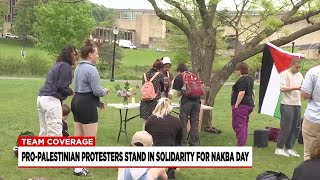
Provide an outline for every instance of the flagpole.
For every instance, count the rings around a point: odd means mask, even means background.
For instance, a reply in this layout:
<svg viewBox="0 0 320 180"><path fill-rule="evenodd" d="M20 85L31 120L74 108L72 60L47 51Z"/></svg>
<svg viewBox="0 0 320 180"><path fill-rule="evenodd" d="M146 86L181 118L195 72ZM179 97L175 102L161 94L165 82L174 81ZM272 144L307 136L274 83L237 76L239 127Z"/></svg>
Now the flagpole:
<svg viewBox="0 0 320 180"><path fill-rule="evenodd" d="M292 42L292 54L294 52L294 48L295 42Z"/></svg>

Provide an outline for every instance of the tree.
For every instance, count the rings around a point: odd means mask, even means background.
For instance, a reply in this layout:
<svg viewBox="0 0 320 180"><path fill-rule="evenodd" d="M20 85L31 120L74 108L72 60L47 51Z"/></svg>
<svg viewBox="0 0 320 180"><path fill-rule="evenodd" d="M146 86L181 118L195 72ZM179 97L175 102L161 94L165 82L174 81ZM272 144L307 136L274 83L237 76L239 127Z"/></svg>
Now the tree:
<svg viewBox="0 0 320 180"><path fill-rule="evenodd" d="M0 0L0 18L1 16L0 21L0 29L2 33L3 29L2 30L4 21L4 16L7 14L8 10L8 1L4 0Z"/></svg>
<svg viewBox="0 0 320 180"><path fill-rule="evenodd" d="M97 25L101 27L105 27L112 28L114 26L116 18L116 13L114 9L110 9L105 7L102 5L92 4L92 15L95 19L97 23Z"/></svg>
<svg viewBox="0 0 320 180"><path fill-rule="evenodd" d="M290 0L281 0L277 1L269 0L235 0L236 11L232 12L226 10L222 11L218 11L217 7L221 2L218 0L185 0L181 1L171 0L163 0L167 3L174 9L179 12L179 15L184 18L179 18L159 8L156 0L148 0L153 7L158 17L175 25L182 31L187 38L191 54L192 71L199 73L200 76L205 85L211 88L206 97L206 104L213 106L215 98L221 87L235 69L236 64L262 52L264 45L262 42L267 38L284 29L285 25L290 25L302 21L307 21L309 25L298 30L273 39L271 42L277 46L282 46L304 35L320 30L320 22L316 19L320 13L319 0L300 0L296 1ZM235 48L235 55L219 70L212 74L212 66L216 58L218 28L221 24L231 28L234 32L236 41ZM204 111L202 127L212 127L211 120L211 113ZM258 19L251 18L252 12L257 14Z"/></svg>
<svg viewBox="0 0 320 180"><path fill-rule="evenodd" d="M59 53L64 46L68 44L80 47L84 40L88 38L94 29L95 25L95 21L92 17L91 12L91 6L88 2L68 3L64 3L63 5L58 1L53 0L46 3L41 3L36 7L35 11L36 21L34 25L33 30L36 36L36 44L37 46L46 50L50 53L55 54Z"/></svg>
<svg viewBox="0 0 320 180"><path fill-rule="evenodd" d="M18 2L18 8L17 17L14 23L13 30L14 33L22 38L26 38L28 34L29 35L33 36L33 30L32 32L34 22L36 21L35 10L36 5L40 3L39 2L42 0L21 0L19 1Z"/></svg>
<svg viewBox="0 0 320 180"><path fill-rule="evenodd" d="M106 67L109 71L111 69L113 57L113 44L107 43L106 42L100 45L99 46L100 63L101 69L106 69ZM123 57L123 53L122 49L117 46L116 45L115 56L115 67L118 67L120 64L121 60Z"/></svg>

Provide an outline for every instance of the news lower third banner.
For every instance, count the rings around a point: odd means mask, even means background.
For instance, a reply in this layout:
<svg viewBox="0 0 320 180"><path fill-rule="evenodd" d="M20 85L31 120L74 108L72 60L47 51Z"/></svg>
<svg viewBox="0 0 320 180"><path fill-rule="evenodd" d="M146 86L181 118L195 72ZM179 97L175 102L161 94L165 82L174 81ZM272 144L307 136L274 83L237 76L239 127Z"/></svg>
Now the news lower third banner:
<svg viewBox="0 0 320 180"><path fill-rule="evenodd" d="M18 166L22 168L69 168L80 167L103 168L120 168L129 167L133 168L146 167L169 167L192 168L252 168L252 147L236 147L226 146L222 147L196 146L192 146L144 147L122 146L113 147L95 146L95 139L89 144L90 139L76 137L68 138L51 138L45 137L43 141L42 137L38 137L28 142L19 139L18 158ZM85 143L81 145L84 141Z"/></svg>

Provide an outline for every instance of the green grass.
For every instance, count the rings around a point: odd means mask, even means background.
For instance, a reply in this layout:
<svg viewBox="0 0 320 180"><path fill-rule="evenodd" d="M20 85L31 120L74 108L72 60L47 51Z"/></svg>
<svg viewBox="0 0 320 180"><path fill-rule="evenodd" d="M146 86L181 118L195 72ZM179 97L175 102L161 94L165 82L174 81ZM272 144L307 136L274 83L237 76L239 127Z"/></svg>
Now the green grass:
<svg viewBox="0 0 320 180"><path fill-rule="evenodd" d="M173 54L169 52L157 52L156 50L152 49L135 49L137 50L131 49L123 49L124 56L121 62L127 66L143 66L148 65L151 67L155 60L166 56L173 57Z"/></svg>
<svg viewBox="0 0 320 180"><path fill-rule="evenodd" d="M36 177L46 177L50 179L60 180L69 179L79 179L72 175L72 169L19 169L17 166L17 159L13 155L12 149L15 145L17 138L21 131L29 130L35 133L39 133L39 128L38 117L36 107L36 100L38 91L45 80L8 80L0 79L0 85L1 89L0 98L0 130L1 134L0 143L0 176L4 176L4 179L17 180L26 179ZM177 174L177 179L186 180L192 180L196 179L203 180L207 179L226 180L234 180L238 179L247 180L251 180L255 179L257 175L267 170L281 171L291 176L294 169L304 159L292 157L288 158L274 155L275 143L269 143L269 147L261 149L253 148L253 168L247 169L181 169ZM218 135L201 132L201 144L204 146L233 146L237 142L231 124L230 96L231 86L224 86L217 97L213 113L214 117L213 124L222 130L222 134ZM118 121L118 111L108 107L106 111L99 112L99 125L97 139L97 146L123 146L127 145L124 136L122 135L118 144L116 141L119 125ZM255 129L265 128L267 126L278 127L280 122L276 119L271 117L258 114L255 107L249 123L249 134L252 134ZM116 179L117 173L117 169L90 169L93 173L92 179L103 179L112 180ZM138 119L134 119L128 123L129 138L137 131L142 129L142 120ZM122 102L122 98L116 97L115 93L112 93L102 99L107 103ZM73 119L71 115L68 119L70 134L73 134ZM298 143L295 147L299 154L303 155L303 146ZM102 85L113 89L114 84L104 81ZM249 135L247 146L253 145L253 136ZM133 115L138 113L137 111L132 111L128 114ZM70 104L71 98L68 98L65 103ZM173 102L177 102L176 98Z"/></svg>
<svg viewBox="0 0 320 180"><path fill-rule="evenodd" d="M21 51L23 48L23 41L19 40L11 39L4 39L0 38L0 54L3 56L18 57L22 59L20 60L24 59L21 57ZM34 54L38 54L42 56L49 57L50 57L47 52L44 51L34 47L31 43L32 42L26 42L25 46L26 54L27 55Z"/></svg>

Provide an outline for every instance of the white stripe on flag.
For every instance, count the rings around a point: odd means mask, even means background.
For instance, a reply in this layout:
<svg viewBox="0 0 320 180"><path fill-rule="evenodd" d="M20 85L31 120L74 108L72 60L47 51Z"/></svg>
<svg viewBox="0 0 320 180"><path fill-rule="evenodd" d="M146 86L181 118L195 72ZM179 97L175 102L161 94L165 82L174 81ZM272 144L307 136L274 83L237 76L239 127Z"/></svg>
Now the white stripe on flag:
<svg viewBox="0 0 320 180"><path fill-rule="evenodd" d="M273 66L269 81L264 98L261 109L261 114L265 114L267 115L274 116L274 113L277 106L279 95L280 97L280 75L277 70L274 64Z"/></svg>

